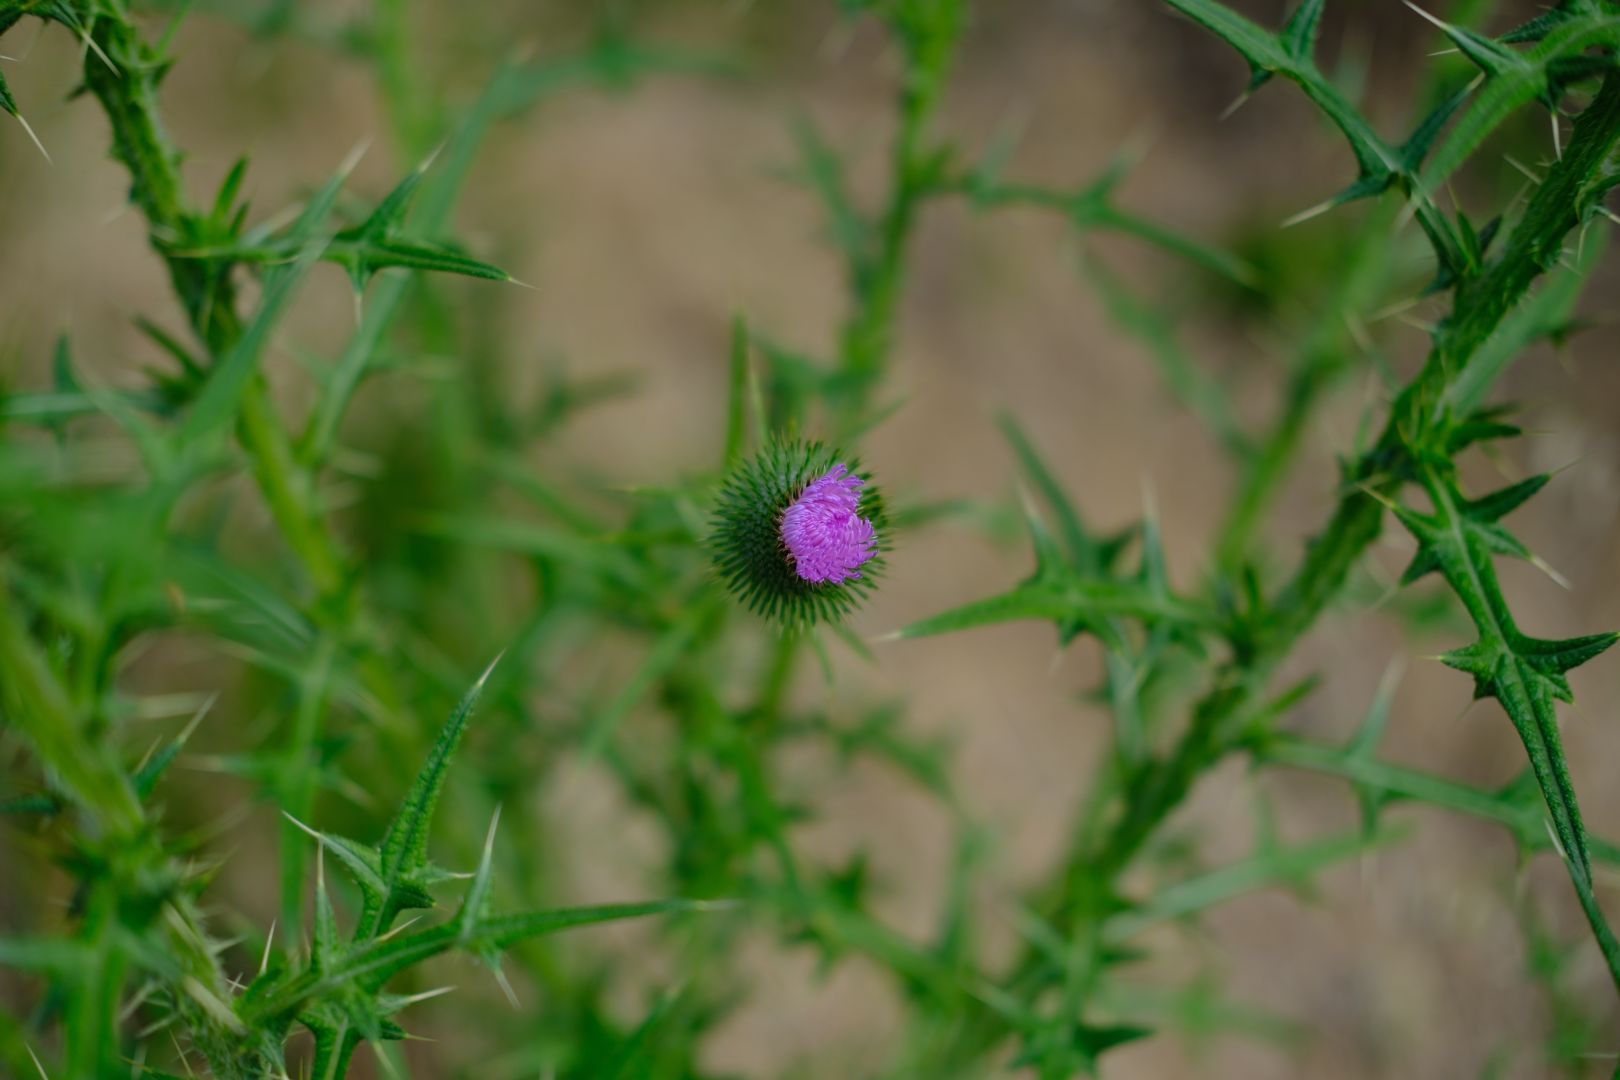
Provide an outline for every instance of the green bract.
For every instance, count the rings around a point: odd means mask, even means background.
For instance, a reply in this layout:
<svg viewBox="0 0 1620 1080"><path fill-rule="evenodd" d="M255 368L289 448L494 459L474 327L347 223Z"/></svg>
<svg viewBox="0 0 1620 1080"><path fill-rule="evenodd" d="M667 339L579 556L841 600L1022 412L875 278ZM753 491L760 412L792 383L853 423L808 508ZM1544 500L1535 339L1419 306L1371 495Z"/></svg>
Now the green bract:
<svg viewBox="0 0 1620 1080"><path fill-rule="evenodd" d="M736 597L753 611L793 628L840 619L862 602L881 573L888 544L888 525L882 496L855 460L822 443L779 439L734 467L722 483L717 500L709 543L714 566ZM876 533L878 553L861 567L861 575L841 583L814 583L798 576L782 537L782 516L812 482L828 474L840 463L865 482L860 498L860 515L871 522Z"/></svg>

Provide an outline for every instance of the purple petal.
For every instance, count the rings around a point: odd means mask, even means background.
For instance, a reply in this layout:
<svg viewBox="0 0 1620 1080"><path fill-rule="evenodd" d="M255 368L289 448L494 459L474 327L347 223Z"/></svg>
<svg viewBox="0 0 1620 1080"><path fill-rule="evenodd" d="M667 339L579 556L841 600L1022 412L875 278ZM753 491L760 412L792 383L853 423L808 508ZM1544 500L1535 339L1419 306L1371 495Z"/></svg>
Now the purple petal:
<svg viewBox="0 0 1620 1080"><path fill-rule="evenodd" d="M870 520L858 516L862 479L847 474L847 467L839 463L830 472L808 485L802 495L782 515L781 534L799 578L816 583L839 583L860 577L859 567L876 555L876 537Z"/></svg>

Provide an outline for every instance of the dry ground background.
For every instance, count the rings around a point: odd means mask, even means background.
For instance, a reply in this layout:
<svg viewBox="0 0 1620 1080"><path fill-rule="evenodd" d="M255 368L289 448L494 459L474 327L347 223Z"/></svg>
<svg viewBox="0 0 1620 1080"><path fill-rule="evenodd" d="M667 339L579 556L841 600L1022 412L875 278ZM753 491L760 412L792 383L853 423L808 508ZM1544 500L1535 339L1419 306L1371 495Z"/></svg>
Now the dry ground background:
<svg viewBox="0 0 1620 1080"><path fill-rule="evenodd" d="M617 483L648 483L709 461L720 425L726 320L737 309L784 340L829 346L844 289L813 200L778 174L793 156L789 118L808 109L856 159L865 192L879 176L889 129L894 60L874 34L842 32L829 2L647 4L645 31L742 54L755 74L741 82L658 78L630 95L568 94L494 136L461 203L460 235L534 289L504 288L487 307L491 334L506 342L512 387L532 387L552 357L576 372L635 372L642 392L572 428L564 452ZM894 493L1010 502L1014 466L993 422L1002 408L1020 416L1091 518L1108 526L1133 519L1149 489L1161 513L1177 581L1195 583L1231 477L1212 440L1167 394L1137 345L1119 333L1074 268L1076 242L1057 220L1033 214L981 218L952 205L927 212L913 252L894 382L907 403L864 447L867 460ZM1528 888L1568 937L1585 935L1559 868L1544 860L1521 871L1496 829L1424 809L1401 809L1412 838L1329 875L1313 901L1271 893L1236 902L1210 920L1202 940L1170 935L1156 964L1167 973L1220 972L1237 997L1294 1019L1310 1037L1293 1056L1238 1041L1141 1043L1108 1058L1107 1076L1475 1077L1504 1040L1534 1042L1546 1028L1546 1000L1526 978L1514 896ZM979 3L945 119L970 149L1010 123L1023 129L1011 172L1062 186L1095 175L1125 142L1150 136L1148 152L1124 188L1126 203L1202 238L1272 255L1280 275L1320 273L1356 213L1280 235L1275 224L1347 181L1349 157L1289 88L1272 87L1224 123L1216 119L1244 76L1224 47L1147 0L1002 0ZM153 357L127 316L170 312L167 285L124 198L125 174L105 157L103 122L88 101L65 101L77 50L59 33L29 44L8 35L6 73L55 162L47 166L13 124L0 125L0 377L13 384L39 380L54 335L70 328L88 368L115 384ZM1030 879L1062 844L1064 824L1103 741L1105 718L1079 698L1097 670L1089 645L1057 655L1049 626L1021 625L882 647L875 667L848 664L836 689L806 678L801 694L889 694L909 702L907 724L954 738L966 802L997 830L996 895ZM256 43L228 22L202 14L188 22L164 99L195 190L202 193L245 151L259 213L287 204L361 140L376 139L355 186L379 195L399 171L371 72L313 43ZM1505 568L1510 598L1533 632L1556 636L1620 626L1620 375L1613 331L1598 327L1559 356L1540 350L1516 367L1505 386L1541 432L1501 466L1512 472L1574 463L1524 515L1520 534L1575 585L1565 592L1524 567ZM1392 658L1407 657L1385 755L1475 782L1506 782L1523 754L1494 704L1467 709L1467 681L1419 657L1462 639L1411 640L1366 613L1344 612L1322 625L1296 665L1330 675L1294 723L1322 735L1350 730ZM713 1065L759 1076L860 1076L896 1020L881 977L855 962L820 982L810 956L761 947L753 1001L716 1040ZM832 793L808 843L828 853L867 844L885 887L884 913L909 929L929 926L950 841L941 815L878 771L856 770ZM1090 249L1189 314L1182 338L1257 417L1268 409L1294 311L1233 312L1184 270L1111 240ZM950 523L910 539L859 629L875 634L1003 587L1026 572L1026 548ZM583 2L419 2L427 85L472 86L513 43L547 48L578 38ZM1577 786L1597 832L1620 836L1620 661L1609 656L1579 671L1565 734ZM1391 123L1433 36L1396 0L1330 4L1327 54L1366 55L1373 115ZM1287 559L1329 508L1335 459L1382 388L1373 376L1354 378L1317 427L1269 532ZM556 853L582 884L638 879L637 828L599 782L574 777L570 835ZM270 810L257 807L231 836L224 900L267 923L274 913ZM1180 820L1219 856L1246 850L1255 782L1234 767L1204 786ZM1331 780L1283 775L1264 779L1284 835L1306 838L1354 820L1348 792ZM337 269L323 268L276 363L293 371L295 347L329 351L353 318ZM477 1075L481 1041L453 1012L422 1012L421 1075ZM424 406L423 393L385 383L365 395L365 428L396 429ZM162 669L176 690L209 684L209 662L178 647ZM203 816L241 799L235 788L202 776L185 813ZM5 876L0 916L19 923L36 884ZM1402 365L1422 353L1421 331L1394 328L1386 340ZM1578 977L1597 1003L1608 993L1593 950ZM1586 306L1606 316L1618 276L1596 281ZM1391 536L1378 558L1394 573L1405 547ZM1281 6L1268 0L1241 6L1270 20Z"/></svg>

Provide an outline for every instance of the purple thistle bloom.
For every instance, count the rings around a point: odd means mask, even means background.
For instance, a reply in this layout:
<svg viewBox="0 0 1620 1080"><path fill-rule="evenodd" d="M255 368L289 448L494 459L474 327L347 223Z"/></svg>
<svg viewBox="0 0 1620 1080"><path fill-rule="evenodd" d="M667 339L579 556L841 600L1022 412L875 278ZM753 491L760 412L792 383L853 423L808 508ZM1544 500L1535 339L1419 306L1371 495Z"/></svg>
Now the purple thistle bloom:
<svg viewBox="0 0 1620 1080"><path fill-rule="evenodd" d="M858 568L876 554L876 538L871 521L858 515L862 479L848 474L846 465L838 464L833 470L808 485L802 495L782 514L781 535L799 577L810 582L836 584L861 577Z"/></svg>

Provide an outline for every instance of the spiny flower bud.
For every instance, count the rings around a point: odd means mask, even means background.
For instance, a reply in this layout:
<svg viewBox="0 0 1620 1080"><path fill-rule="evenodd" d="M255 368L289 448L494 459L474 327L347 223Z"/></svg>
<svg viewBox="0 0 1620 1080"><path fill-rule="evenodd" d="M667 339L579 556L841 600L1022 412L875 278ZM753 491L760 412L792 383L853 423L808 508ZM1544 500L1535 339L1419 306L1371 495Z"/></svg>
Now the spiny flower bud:
<svg viewBox="0 0 1620 1080"><path fill-rule="evenodd" d="M837 451L820 443L774 442L754 457L736 466L721 486L709 545L717 571L740 600L752 610L793 627L842 617L863 599L881 568L888 532L881 495Z"/></svg>

